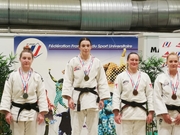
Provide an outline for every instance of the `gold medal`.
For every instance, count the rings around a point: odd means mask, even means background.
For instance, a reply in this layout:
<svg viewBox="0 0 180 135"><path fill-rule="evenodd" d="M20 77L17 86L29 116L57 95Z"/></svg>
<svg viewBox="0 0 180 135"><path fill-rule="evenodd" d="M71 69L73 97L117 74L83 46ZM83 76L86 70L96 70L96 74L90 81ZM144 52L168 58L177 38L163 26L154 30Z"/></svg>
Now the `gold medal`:
<svg viewBox="0 0 180 135"><path fill-rule="evenodd" d="M171 98L174 100L178 99L177 98L176 94L173 94Z"/></svg>
<svg viewBox="0 0 180 135"><path fill-rule="evenodd" d="M28 98L28 94L26 93L24 93L23 96L24 99L27 99Z"/></svg>
<svg viewBox="0 0 180 135"><path fill-rule="evenodd" d="M89 80L89 76L87 75L85 75L84 80L87 81Z"/></svg>
<svg viewBox="0 0 180 135"><path fill-rule="evenodd" d="M137 90L133 90L133 94L135 97L138 93L138 91Z"/></svg>

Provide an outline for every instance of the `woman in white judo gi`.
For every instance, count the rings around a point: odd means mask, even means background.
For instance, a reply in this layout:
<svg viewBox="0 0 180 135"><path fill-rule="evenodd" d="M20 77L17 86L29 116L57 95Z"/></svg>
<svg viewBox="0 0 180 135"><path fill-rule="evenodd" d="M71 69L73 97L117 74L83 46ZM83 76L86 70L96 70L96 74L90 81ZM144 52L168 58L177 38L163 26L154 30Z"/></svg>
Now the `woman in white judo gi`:
<svg viewBox="0 0 180 135"><path fill-rule="evenodd" d="M5 114L5 119L8 124L10 124L10 128L12 129L12 134L15 135L37 135L37 123L41 124L44 120L44 116L48 111L48 106L46 98L45 88L44 83L42 77L31 68L31 65L33 61L33 54L31 50L28 46L26 46L21 53L19 59L21 63L21 67L17 70L12 72L6 80L4 88L1 102L0 107L0 112Z"/></svg>
<svg viewBox="0 0 180 135"><path fill-rule="evenodd" d="M110 93L104 69L99 59L98 59L90 54L91 48L92 50L92 45L90 39L86 38L82 38L79 42L79 46L80 54L69 61L65 69L65 73L62 91L62 96L67 99L68 99L68 105L70 108L71 117L72 135L80 135L85 119L88 130L88 135L96 135L98 134L98 130L99 108L100 106L100 110L104 105L103 100L110 98Z"/></svg>
<svg viewBox="0 0 180 135"><path fill-rule="evenodd" d="M146 122L151 124L153 117L154 112L153 103L153 90L151 82L149 76L145 73L139 70L138 71L139 60L139 56L136 52L131 52L127 57L127 70L124 71L118 75L115 81L115 87L113 97L113 107L114 119L117 124L121 124L121 131L120 135L146 135ZM147 104L148 108L145 108Z"/></svg>
<svg viewBox="0 0 180 135"><path fill-rule="evenodd" d="M157 123L158 131L158 135L179 135L180 133L180 83L180 74L178 70L179 58L177 54L175 53L170 53L167 57L166 61L168 69L163 73L157 76L154 86L154 102L155 112L157 116Z"/></svg>

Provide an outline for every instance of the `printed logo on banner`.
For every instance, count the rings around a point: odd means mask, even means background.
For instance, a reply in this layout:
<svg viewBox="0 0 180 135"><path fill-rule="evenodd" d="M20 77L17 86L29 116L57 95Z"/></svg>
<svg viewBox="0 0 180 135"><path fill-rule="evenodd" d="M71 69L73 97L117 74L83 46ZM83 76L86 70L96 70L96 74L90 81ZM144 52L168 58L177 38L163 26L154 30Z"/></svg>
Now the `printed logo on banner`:
<svg viewBox="0 0 180 135"><path fill-rule="evenodd" d="M168 50L162 57L166 58L169 54ZM176 53L180 58L180 52L176 52Z"/></svg>
<svg viewBox="0 0 180 135"><path fill-rule="evenodd" d="M30 43L26 45L30 47L32 52L33 52L34 58L36 58L42 54L41 52L40 54L40 51L41 47L43 46L38 43Z"/></svg>
<svg viewBox="0 0 180 135"><path fill-rule="evenodd" d="M168 50L162 57L166 58L169 54Z"/></svg>
<svg viewBox="0 0 180 135"><path fill-rule="evenodd" d="M172 42L164 42L162 46L163 47L168 47L166 48L170 47L171 43Z"/></svg>
<svg viewBox="0 0 180 135"><path fill-rule="evenodd" d="M176 46L176 47L180 47L180 43L179 42Z"/></svg>
<svg viewBox="0 0 180 135"><path fill-rule="evenodd" d="M180 58L180 52L177 52L177 54Z"/></svg>
<svg viewBox="0 0 180 135"><path fill-rule="evenodd" d="M16 52L17 55L19 55L23 49L24 46L29 46L31 49L33 53L34 57L34 59L37 59L35 60L41 62L45 60L46 60L47 56L47 49L44 43L38 39L34 38L28 38L26 39L25 39L21 42L20 43L17 47Z"/></svg>

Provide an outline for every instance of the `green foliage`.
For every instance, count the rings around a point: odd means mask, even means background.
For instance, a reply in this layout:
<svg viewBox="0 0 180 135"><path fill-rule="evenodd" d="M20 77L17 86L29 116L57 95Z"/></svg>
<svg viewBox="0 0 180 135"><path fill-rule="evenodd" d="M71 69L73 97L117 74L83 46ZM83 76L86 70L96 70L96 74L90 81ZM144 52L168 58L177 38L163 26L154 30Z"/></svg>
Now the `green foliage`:
<svg viewBox="0 0 180 135"><path fill-rule="evenodd" d="M12 68L13 64L14 64L16 63L15 58L17 57L11 54L7 57L1 53L0 56L0 101L1 101L3 90L5 82L5 81L8 76L13 70ZM0 114L0 134L6 135L10 135L12 134L10 128L10 127L6 122L4 118L5 118L4 114Z"/></svg>
<svg viewBox="0 0 180 135"><path fill-rule="evenodd" d="M140 70L148 74L150 78L153 85L154 87L154 82L158 74L162 73L163 72L162 67L163 69L164 60L163 58L154 56L149 57L148 59L144 60L143 61L141 56L140 59ZM157 122L156 120L152 120L154 121L150 124L147 124L146 127L146 135L152 134L153 132L153 135L155 135L157 132Z"/></svg>
<svg viewBox="0 0 180 135"><path fill-rule="evenodd" d="M162 67L162 66L164 63L164 59L160 57L160 58L153 56L149 57L147 60L143 60L141 59L140 63L140 67L141 71L143 71L148 74L152 82L153 85L155 80L157 76L157 75L163 72Z"/></svg>

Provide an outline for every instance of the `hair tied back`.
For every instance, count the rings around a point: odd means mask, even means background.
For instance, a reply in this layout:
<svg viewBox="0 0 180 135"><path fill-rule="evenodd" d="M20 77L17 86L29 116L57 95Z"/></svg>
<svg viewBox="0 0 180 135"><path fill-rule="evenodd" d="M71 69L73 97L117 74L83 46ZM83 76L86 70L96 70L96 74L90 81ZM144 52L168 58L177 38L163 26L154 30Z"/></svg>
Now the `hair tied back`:
<svg viewBox="0 0 180 135"><path fill-rule="evenodd" d="M31 48L27 45L23 47L23 50L30 51L31 51Z"/></svg>

